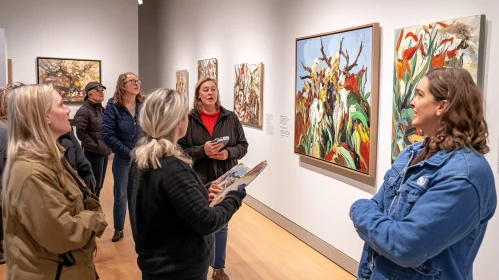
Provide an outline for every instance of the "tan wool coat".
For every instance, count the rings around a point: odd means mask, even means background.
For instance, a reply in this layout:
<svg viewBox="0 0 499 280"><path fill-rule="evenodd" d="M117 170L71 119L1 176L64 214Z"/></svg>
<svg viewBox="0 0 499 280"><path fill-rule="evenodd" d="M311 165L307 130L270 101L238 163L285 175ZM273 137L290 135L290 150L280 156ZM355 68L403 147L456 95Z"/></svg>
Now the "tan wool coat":
<svg viewBox="0 0 499 280"><path fill-rule="evenodd" d="M2 200L2 210L5 236L4 237L5 257L7 265L9 280L26 279L38 280L45 279L55 280L60 260L60 255L68 252L74 257L75 265L62 267L61 280L96 279L93 257L96 249L95 238L101 236L107 225L103 212L97 199L87 198L84 202L84 195L75 181L74 176L86 187L84 183L70 166L63 156L61 160L65 166L63 174L58 175L44 164L18 160L14 162L10 171L10 178L4 189ZM60 147L62 156L65 151Z"/></svg>

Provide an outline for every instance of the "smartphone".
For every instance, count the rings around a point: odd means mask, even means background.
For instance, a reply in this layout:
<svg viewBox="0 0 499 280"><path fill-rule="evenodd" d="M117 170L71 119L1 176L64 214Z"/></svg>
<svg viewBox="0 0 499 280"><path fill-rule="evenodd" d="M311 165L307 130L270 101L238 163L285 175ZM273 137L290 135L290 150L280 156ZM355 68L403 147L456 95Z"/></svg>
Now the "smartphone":
<svg viewBox="0 0 499 280"><path fill-rule="evenodd" d="M228 137L230 136L223 136L225 137L220 137L213 140L212 141L212 142L223 143L224 147L228 142L230 138Z"/></svg>

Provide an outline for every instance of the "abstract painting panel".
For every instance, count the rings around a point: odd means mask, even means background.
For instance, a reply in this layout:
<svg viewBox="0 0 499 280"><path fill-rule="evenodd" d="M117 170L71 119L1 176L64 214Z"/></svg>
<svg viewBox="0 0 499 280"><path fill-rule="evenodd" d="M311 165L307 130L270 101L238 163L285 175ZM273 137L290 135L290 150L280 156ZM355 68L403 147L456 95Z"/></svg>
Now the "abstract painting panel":
<svg viewBox="0 0 499 280"><path fill-rule="evenodd" d="M251 126L262 129L263 120L263 63L255 64L248 64L244 63L235 65L234 74L234 111L243 125Z"/></svg>
<svg viewBox="0 0 499 280"><path fill-rule="evenodd" d="M178 70L180 71L176 71L176 91L186 94L188 96L189 93L188 88L189 85L188 72L187 70Z"/></svg>
<svg viewBox="0 0 499 280"><path fill-rule="evenodd" d="M60 93L64 102L71 103L82 103L85 95L84 89L87 83L94 81L101 82L101 60L71 59L55 58L37 57L37 83L49 83L53 85L56 91Z"/></svg>
<svg viewBox="0 0 499 280"><path fill-rule="evenodd" d="M213 79L218 82L218 63L216 58L210 58L212 59L198 60L198 80L199 80L206 77L214 78Z"/></svg>
<svg viewBox="0 0 499 280"><path fill-rule="evenodd" d="M417 85L423 76L430 70L434 68L451 67L461 67L469 71L477 84L481 85L482 81L481 64L484 33L485 15L473 16L434 22L429 22L419 25L399 29L395 30L394 65L393 106L391 156L392 163L399 153L408 146L424 139L424 132L411 125L414 115L414 111L410 104L416 92Z"/></svg>
<svg viewBox="0 0 499 280"><path fill-rule="evenodd" d="M340 31L296 39L296 79L295 102L295 130L294 149L295 153L330 163L334 166L349 171L349 177L365 176L370 177L375 176L376 150L379 53L379 25L376 23L362 26Z"/></svg>

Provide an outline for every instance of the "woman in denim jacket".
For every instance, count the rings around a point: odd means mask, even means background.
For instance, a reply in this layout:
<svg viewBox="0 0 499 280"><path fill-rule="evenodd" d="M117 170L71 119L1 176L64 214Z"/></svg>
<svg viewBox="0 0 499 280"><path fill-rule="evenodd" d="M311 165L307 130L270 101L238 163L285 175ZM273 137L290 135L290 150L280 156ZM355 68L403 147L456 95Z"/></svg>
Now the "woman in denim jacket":
<svg viewBox="0 0 499 280"><path fill-rule="evenodd" d="M430 70L421 80L416 89L416 94L410 105L414 108L414 119L411 125L422 130L428 136L423 143L417 143L404 150L398 157L384 178L384 182L376 195L370 200L360 199L351 206L350 215L358 234L365 242L358 273L358 279L411 279L415 280L432 279L473 279L472 269L474 260L484 236L488 222L494 213L497 201L493 173L484 155L490 150L486 144L488 131L483 111L482 95L469 73L462 68L444 68Z"/></svg>

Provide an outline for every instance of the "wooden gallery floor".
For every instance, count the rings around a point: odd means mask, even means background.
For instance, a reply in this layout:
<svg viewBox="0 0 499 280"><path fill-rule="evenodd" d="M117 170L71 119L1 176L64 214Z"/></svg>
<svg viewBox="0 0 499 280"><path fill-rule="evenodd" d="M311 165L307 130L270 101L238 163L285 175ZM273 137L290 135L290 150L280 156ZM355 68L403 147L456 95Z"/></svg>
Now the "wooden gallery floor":
<svg viewBox="0 0 499 280"><path fill-rule="evenodd" d="M316 280L321 279L333 280L356 279L353 276L256 211L244 204L229 223L229 238L227 252L226 271L232 280L247 280L270 279L274 280L289 279L305 280L312 279ZM97 239L98 249L97 257L95 261L100 278L104 280L131 280L141 279L141 274L136 262L136 256L128 215L126 219L124 239L116 243L111 242L113 231L112 209L113 205L113 179L111 170L112 162L110 160L104 187L101 193L102 204L109 224L101 239ZM0 280L6 279L6 270L5 265L0 265ZM211 268L210 270L208 279L211 279Z"/></svg>

